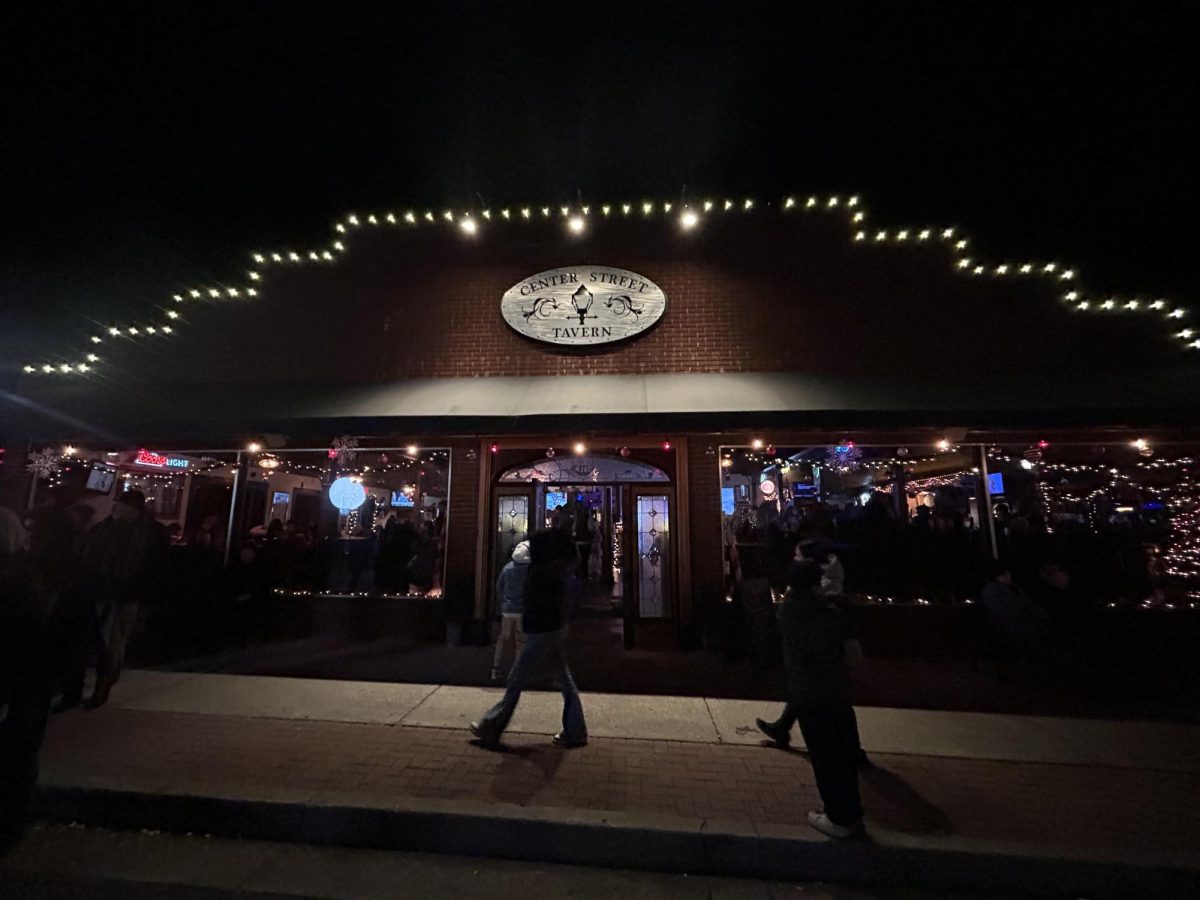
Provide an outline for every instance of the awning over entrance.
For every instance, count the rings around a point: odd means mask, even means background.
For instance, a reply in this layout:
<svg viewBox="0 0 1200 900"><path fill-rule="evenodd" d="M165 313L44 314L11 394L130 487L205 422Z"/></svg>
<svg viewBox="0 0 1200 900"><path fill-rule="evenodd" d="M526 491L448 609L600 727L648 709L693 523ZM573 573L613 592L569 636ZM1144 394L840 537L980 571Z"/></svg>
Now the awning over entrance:
<svg viewBox="0 0 1200 900"><path fill-rule="evenodd" d="M786 373L691 373L414 379L363 385L316 384L174 385L168 389L96 390L96 386L60 385L61 390L41 393L36 402L12 403L12 421L23 420L31 434L49 439L128 433L158 438L249 432L383 427L396 419L447 432L522 430L526 427L578 427L583 416L589 428L615 424L622 428L745 427L748 414L765 423L784 416L789 423L838 426L979 424L987 426L1188 424L1194 420L1198 399L1187 378L1168 375L1130 379L1097 391L1086 374L1066 372L1052 383L1014 371L995 377L975 379L964 373L933 377L899 373L893 378L855 378Z"/></svg>
<svg viewBox="0 0 1200 900"><path fill-rule="evenodd" d="M1080 393L1077 381L1066 374L1059 383L1030 385L1017 372L997 383L950 375L935 379L914 378L906 374L890 379L846 378L787 373L674 373L606 375L466 378L415 380L349 389L328 400L312 398L294 407L296 417L506 417L626 414L676 414L875 411L906 412L933 411L992 411L1008 409L1105 409L1178 405L1148 382L1131 383L1126 390Z"/></svg>

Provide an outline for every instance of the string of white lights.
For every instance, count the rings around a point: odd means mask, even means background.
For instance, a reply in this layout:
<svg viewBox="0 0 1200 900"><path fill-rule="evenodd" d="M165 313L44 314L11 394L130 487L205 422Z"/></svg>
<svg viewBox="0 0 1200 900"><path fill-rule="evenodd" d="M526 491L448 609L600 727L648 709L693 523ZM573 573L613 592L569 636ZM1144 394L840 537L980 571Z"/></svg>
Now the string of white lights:
<svg viewBox="0 0 1200 900"><path fill-rule="evenodd" d="M595 221L636 218L672 220L682 231L692 231L702 224L705 216L754 213L771 208L783 214L820 211L842 213L848 217L855 243L914 245L940 243L952 249L955 270L970 277L1013 278L1028 277L1075 283L1078 271L1054 261L986 262L966 254L971 241L952 227L921 227L867 230L867 213L858 196L788 196L776 203L758 201L753 198L675 202L649 201L579 205L507 207L499 209L464 210L444 209L437 215L430 209L349 214L333 224L335 238L328 244L304 251L289 248L251 253L255 267L244 272L245 282L192 287L171 296L173 305L202 301L225 301L259 297L265 271L275 267L336 264L348 251L347 243L355 232L377 228L411 229L432 224L456 228L469 239L478 239L491 225L503 222L563 221L569 237L580 238ZM28 375L88 375L103 359L94 349L110 340L137 340L172 335L183 320L178 308L169 305L156 310L152 321L110 326L87 337L92 349L75 361L27 362L21 369ZM1061 296L1076 311L1160 313L1172 327L1189 312L1161 298L1088 296L1076 285ZM1200 331L1187 327L1172 334L1189 349L1200 349Z"/></svg>

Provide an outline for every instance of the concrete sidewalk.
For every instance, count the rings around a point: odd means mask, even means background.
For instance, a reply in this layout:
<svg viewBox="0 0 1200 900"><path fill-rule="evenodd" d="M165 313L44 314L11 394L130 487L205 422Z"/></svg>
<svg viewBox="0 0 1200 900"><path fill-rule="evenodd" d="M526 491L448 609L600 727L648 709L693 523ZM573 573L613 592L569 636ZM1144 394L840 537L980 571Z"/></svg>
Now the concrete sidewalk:
<svg viewBox="0 0 1200 900"><path fill-rule="evenodd" d="M864 748L869 752L984 760L1054 763L1200 773L1200 726L1149 722L1117 722L1100 720L861 707L857 711ZM495 702L497 689L441 685L380 683L138 670L126 674L109 705L113 709L462 729ZM592 737L761 746L763 737L754 726L755 717L775 718L780 705L772 702L670 696L587 693L585 708ZM545 691L526 692L509 728L512 733L549 734L560 729L561 701L558 694Z"/></svg>
<svg viewBox="0 0 1200 900"><path fill-rule="evenodd" d="M177 673L129 672L105 709L61 715L51 723L43 759L43 799L49 816L104 824L299 841L439 851L681 871L916 885L947 889L1074 890L1094 896L1136 896L1200 887L1200 764L1195 755L1200 729L1184 726L871 709L859 710L864 745L881 767L862 779L871 841L834 845L804 825L805 810L819 806L805 758L764 747L752 719L773 711L771 704L697 698L584 694L592 743L583 750L561 751L547 741L557 726L561 700L552 693L529 693L519 706L506 752L491 753L469 744L465 724L493 702L499 690Z"/></svg>

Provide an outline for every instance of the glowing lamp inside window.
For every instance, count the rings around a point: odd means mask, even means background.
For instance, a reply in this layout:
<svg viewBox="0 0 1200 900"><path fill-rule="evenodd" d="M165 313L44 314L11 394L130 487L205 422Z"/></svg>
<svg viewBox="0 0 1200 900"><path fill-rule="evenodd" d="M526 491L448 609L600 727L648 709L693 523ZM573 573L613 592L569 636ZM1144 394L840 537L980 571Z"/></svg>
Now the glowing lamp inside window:
<svg viewBox="0 0 1200 900"><path fill-rule="evenodd" d="M366 501L366 491L362 484L349 477L340 477L333 482L329 489L328 495L334 506L344 513L357 509Z"/></svg>

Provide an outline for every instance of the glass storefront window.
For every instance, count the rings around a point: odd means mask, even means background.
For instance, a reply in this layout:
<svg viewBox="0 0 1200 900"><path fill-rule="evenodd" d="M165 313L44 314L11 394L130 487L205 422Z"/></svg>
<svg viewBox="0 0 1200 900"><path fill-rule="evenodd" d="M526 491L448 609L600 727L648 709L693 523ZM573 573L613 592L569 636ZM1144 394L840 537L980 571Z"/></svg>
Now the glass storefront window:
<svg viewBox="0 0 1200 900"><path fill-rule="evenodd" d="M259 452L145 448L136 450L77 449L55 491L67 491L89 525L108 517L118 496L134 489L145 497L147 511L169 530L172 544L180 548L182 571L220 572L228 558L229 584L237 597L259 596L265 593L440 595L444 584L445 535L450 473L448 449L407 445L403 447L360 447L337 458L327 448L306 450L266 449ZM351 486L352 502L340 506L331 499L331 487L340 479Z"/></svg>
<svg viewBox="0 0 1200 900"><path fill-rule="evenodd" d="M135 490L144 497L146 511L169 531L173 545L217 547L218 555L224 548L237 452L133 450L115 450L75 447L55 488L79 514L80 520L90 526L108 517L117 498Z"/></svg>
<svg viewBox="0 0 1200 900"><path fill-rule="evenodd" d="M441 596L444 583L445 531L449 494L449 450L442 448L413 447L359 447L340 456L329 450L269 450L248 457L238 533L244 550L264 570L260 576L280 592Z"/></svg>
<svg viewBox="0 0 1200 900"><path fill-rule="evenodd" d="M778 595L784 588L797 543L813 542L824 558L835 555L845 574L844 591L869 597L967 599L975 585L969 580L982 564L987 550L980 526L983 521L977 491L977 453L968 448L918 454L900 448L863 446L848 441L833 445L751 448L725 447L720 452L721 497L726 559L731 585L763 578ZM917 547L921 526L937 524L937 547Z"/></svg>
<svg viewBox="0 0 1200 900"><path fill-rule="evenodd" d="M976 599L988 577L993 551L1011 570L1015 584L1036 597L1049 584L1064 585L1097 606L1177 606L1200 603L1200 494L1195 482L1197 448L1181 445L1157 447L1131 442L993 446L969 445L922 449L851 445L767 448L725 447L720 450L721 511L729 586L759 577L782 589L796 544L811 540L823 556L832 553L845 571L845 593L880 602L965 603Z"/></svg>
<svg viewBox="0 0 1200 900"><path fill-rule="evenodd" d="M1049 581L1070 583L1070 591L1092 597L1111 607L1131 605L1167 608L1191 607L1200 600L1200 496L1196 484L1198 448L1190 445L1153 446L1144 440L1118 443L995 446L988 449L989 466L997 479L993 496L996 535L1000 554L1012 566L1014 579L1037 588Z"/></svg>

